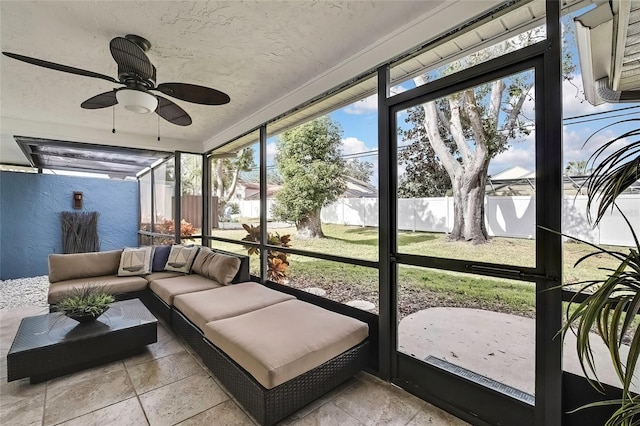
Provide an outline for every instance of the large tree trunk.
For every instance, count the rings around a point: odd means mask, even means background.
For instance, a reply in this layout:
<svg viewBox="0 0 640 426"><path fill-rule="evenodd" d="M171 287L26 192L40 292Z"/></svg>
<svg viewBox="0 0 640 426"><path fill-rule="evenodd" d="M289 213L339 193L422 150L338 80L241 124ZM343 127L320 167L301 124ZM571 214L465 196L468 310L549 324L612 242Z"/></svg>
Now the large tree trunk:
<svg viewBox="0 0 640 426"><path fill-rule="evenodd" d="M488 235L484 220L484 203L486 179L486 167L488 167L488 161L483 169L473 172L465 170L466 173L457 176L452 182L454 197L454 221L453 230L448 238L453 241L468 241L474 244L482 244L488 242Z"/></svg>
<svg viewBox="0 0 640 426"><path fill-rule="evenodd" d="M305 218L301 220L296 223L297 232L297 236L304 239L313 238L323 238L324 236L321 226L320 210L311 213Z"/></svg>

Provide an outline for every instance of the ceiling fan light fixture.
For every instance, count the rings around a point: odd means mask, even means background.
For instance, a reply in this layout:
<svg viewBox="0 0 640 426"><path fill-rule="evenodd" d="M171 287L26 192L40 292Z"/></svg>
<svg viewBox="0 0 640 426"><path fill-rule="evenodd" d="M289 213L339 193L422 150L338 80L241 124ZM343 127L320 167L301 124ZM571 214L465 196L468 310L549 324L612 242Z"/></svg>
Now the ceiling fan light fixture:
<svg viewBox="0 0 640 426"><path fill-rule="evenodd" d="M149 93L138 90L128 89L121 89L116 92L116 98L119 104L123 105L125 109L139 114L149 113L155 111L158 105L158 99Z"/></svg>

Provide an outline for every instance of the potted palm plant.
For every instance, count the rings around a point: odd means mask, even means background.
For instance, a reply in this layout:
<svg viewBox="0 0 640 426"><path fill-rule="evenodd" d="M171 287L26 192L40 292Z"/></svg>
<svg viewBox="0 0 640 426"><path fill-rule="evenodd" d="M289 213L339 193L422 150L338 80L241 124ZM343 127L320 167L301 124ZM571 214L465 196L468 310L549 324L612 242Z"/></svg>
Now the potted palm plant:
<svg viewBox="0 0 640 426"><path fill-rule="evenodd" d="M587 141L606 128L620 124L633 124L632 130L625 131L602 146L588 159L594 170L584 184L588 193L587 210L588 215L592 206L597 207L595 218L588 216L596 226L610 209L617 209L625 220L635 244L627 253L611 250L577 239L592 246L596 251L576 261L576 266L592 256L601 255L612 256L617 262L618 267L606 270L605 278L585 281L567 307L567 321L562 331L564 337L571 329L577 337L577 355L582 368L590 383L598 389L600 383L597 378L591 343L591 339L600 338L609 349L612 365L622 385L622 398L617 400L595 402L580 408L608 405L619 406L604 426L625 426L640 425L640 396L632 393L630 389L640 354L640 328L633 322L640 311L640 244L631 224L616 204L618 196L640 179L640 117L616 122L595 132ZM626 359L621 354L622 340L631 341ZM596 380L589 379L590 372ZM615 149L619 144L623 147Z"/></svg>

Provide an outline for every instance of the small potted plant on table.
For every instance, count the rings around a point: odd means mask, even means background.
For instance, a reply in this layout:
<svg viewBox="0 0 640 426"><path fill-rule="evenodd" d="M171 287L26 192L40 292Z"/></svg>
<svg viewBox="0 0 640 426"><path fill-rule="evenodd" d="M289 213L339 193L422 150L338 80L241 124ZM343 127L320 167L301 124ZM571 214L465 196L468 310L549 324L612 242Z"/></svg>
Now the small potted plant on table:
<svg viewBox="0 0 640 426"><path fill-rule="evenodd" d="M85 287L73 289L67 296L58 302L57 306L57 310L66 316L75 320L81 323L85 323L94 321L105 312L109 309L111 303L115 301L114 296L106 292L103 287L93 287L85 286Z"/></svg>

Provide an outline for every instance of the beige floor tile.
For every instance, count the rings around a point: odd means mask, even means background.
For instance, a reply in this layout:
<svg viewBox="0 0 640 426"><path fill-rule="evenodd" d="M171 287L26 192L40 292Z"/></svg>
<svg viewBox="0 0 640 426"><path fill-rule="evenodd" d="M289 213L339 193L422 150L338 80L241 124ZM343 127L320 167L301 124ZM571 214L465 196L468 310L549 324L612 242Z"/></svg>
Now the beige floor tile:
<svg viewBox="0 0 640 426"><path fill-rule="evenodd" d="M423 401L393 386L378 384L368 380L359 380L358 382L333 399L333 403L363 423L369 425L404 425L410 421L423 406Z"/></svg>
<svg viewBox="0 0 640 426"><path fill-rule="evenodd" d="M211 378L204 374L199 374L178 381L146 393L140 396L140 400L151 426L173 425L190 418L224 401L228 400L228 396L217 386Z"/></svg>
<svg viewBox="0 0 640 426"><path fill-rule="evenodd" d="M293 424L296 426L331 426L335 425L346 426L358 426L362 424L357 420L346 412L331 402L328 402Z"/></svg>
<svg viewBox="0 0 640 426"><path fill-rule="evenodd" d="M238 405L231 400L228 400L217 405L212 408L205 411L178 424L177 426L209 426L214 425L237 426L253 426L254 424Z"/></svg>
<svg viewBox="0 0 640 426"><path fill-rule="evenodd" d="M62 390L67 389L87 380L91 380L114 372L126 372L122 361L115 361L115 362L69 374L49 380L47 390L54 394L58 393Z"/></svg>
<svg viewBox="0 0 640 426"><path fill-rule="evenodd" d="M445 426L464 426L469 424L462 420L428 403L424 403L424 408L418 412L418 413L406 426L420 426L424 425Z"/></svg>
<svg viewBox="0 0 640 426"><path fill-rule="evenodd" d="M324 395L308 404L284 420L284 424L291 424L305 416L325 404L329 401L335 398L347 389L357 383L357 379L351 378L345 382L335 388Z"/></svg>
<svg viewBox="0 0 640 426"><path fill-rule="evenodd" d="M125 364L127 367L143 363L151 360L160 358L185 351L184 347L176 337L161 324L158 324L157 332L158 336L158 341L155 343L147 346L145 351L138 355L129 358L125 360Z"/></svg>
<svg viewBox="0 0 640 426"><path fill-rule="evenodd" d="M60 424L60 426L110 426L114 425L121 426L139 426L148 425L146 418L137 398L134 397L129 399L92 412Z"/></svg>
<svg viewBox="0 0 640 426"><path fill-rule="evenodd" d="M189 353L183 351L180 353L176 354L129 367L127 367L130 376L136 391L139 395L168 384L185 378L195 374L204 373L203 369L193 358Z"/></svg>
<svg viewBox="0 0 640 426"><path fill-rule="evenodd" d="M28 379L22 379L8 383L3 380L0 384L0 424L5 425L41 425L42 422L45 399L46 384L30 385Z"/></svg>
<svg viewBox="0 0 640 426"><path fill-rule="evenodd" d="M81 381L71 379L66 387L63 380L48 386L45 408L44 425L48 425L60 423L105 407L135 396L135 391L127 373L124 369L97 376Z"/></svg>

